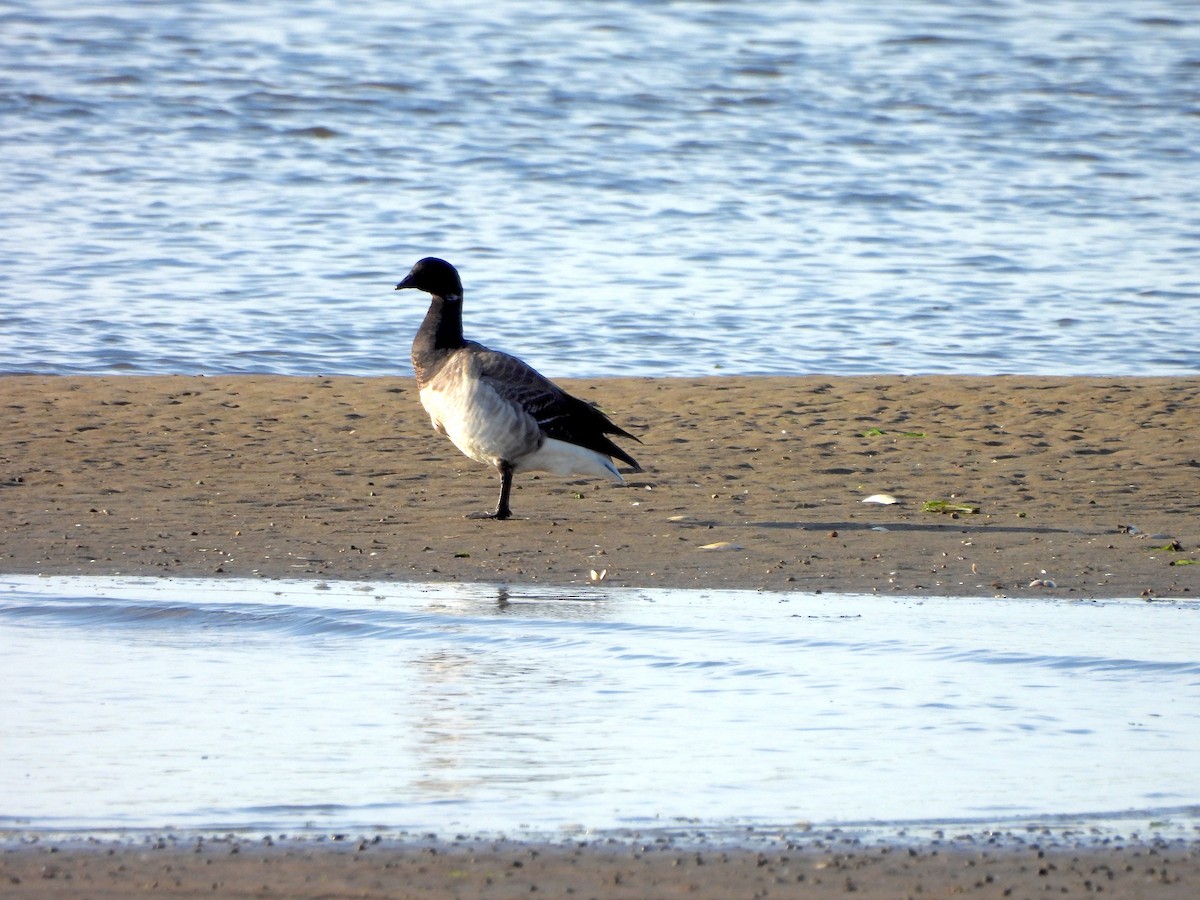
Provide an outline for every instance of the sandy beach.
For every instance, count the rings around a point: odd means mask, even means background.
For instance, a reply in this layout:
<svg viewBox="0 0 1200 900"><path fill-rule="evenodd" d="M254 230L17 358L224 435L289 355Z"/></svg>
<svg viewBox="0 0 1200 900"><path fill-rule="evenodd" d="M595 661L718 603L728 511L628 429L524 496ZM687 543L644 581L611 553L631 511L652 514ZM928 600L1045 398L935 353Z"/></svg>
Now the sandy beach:
<svg viewBox="0 0 1200 900"><path fill-rule="evenodd" d="M431 430L410 379L266 377L4 377L0 378L5 427L0 453L0 572L582 584L603 571L605 583L628 586L1058 598L1129 597L1157 603L1193 599L1200 589L1200 465L1200 379L941 377L615 379L563 382L642 439L627 446L645 468L622 486L518 475L511 522L477 521L462 516L494 505L499 479ZM1034 896L1101 893L1119 897L1194 897L1200 889L1200 842L1143 837L1074 840L1025 832L1014 838L859 844L810 837L735 847L607 841L549 844L450 838L393 842L236 839L31 839L16 833L0 846L0 896L619 897ZM863 503L875 494L891 494L896 504Z"/></svg>
<svg viewBox="0 0 1200 900"><path fill-rule="evenodd" d="M588 581L593 570L615 585L992 596L1187 598L1200 588L1200 463L1200 379L977 377L751 377L566 381L565 388L600 405L643 443L625 442L643 466L623 487L533 473L518 476L513 495L514 521L465 520L465 514L494 507L499 478L432 431L409 379L258 377L7 377L0 378L6 435L0 450L3 545L0 570L12 573L209 575L570 584ZM876 493L895 496L894 506L863 503ZM923 511L929 501L945 501L961 511Z"/></svg>

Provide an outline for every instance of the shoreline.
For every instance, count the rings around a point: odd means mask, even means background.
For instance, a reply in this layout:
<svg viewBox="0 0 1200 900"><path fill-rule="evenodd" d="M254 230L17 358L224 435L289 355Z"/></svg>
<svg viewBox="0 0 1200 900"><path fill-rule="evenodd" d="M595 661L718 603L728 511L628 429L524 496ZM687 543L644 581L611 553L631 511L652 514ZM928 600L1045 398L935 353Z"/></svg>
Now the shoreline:
<svg viewBox="0 0 1200 900"><path fill-rule="evenodd" d="M1192 598L1200 591L1200 468L1192 425L1200 423L1200 379L940 376L637 378L563 380L565 389L599 404L643 444L626 443L646 468L621 486L530 473L517 476L511 522L464 520L463 515L493 506L499 479L432 431L410 378L243 376L8 376L0 377L0 400L9 423L0 459L0 496L4 505L0 571L15 574L161 575L580 584L603 572L607 584L634 587L689 587L914 595ZM978 513L923 512L925 501L949 501ZM896 505L863 504L866 496L895 495Z"/></svg>

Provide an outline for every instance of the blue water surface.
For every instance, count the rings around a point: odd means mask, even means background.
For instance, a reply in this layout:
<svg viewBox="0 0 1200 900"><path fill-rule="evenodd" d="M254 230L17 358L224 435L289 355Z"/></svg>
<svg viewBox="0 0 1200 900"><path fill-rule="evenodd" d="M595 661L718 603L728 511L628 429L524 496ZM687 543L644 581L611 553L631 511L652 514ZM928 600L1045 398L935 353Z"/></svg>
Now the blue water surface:
<svg viewBox="0 0 1200 900"><path fill-rule="evenodd" d="M1200 97L1200 8L1194 2L1063 0L882 4L851 0L754 4L719 2L358 3L209 0L175 3L3 0L0 4L0 194L0 368L6 372L404 374L423 298L390 290L417 257L440 254L460 266L468 289L468 332L557 376L879 372L1173 375L1200 373Z"/></svg>
<svg viewBox="0 0 1200 900"><path fill-rule="evenodd" d="M1115 820L1200 827L1200 634L1197 603L879 597L858 595L293 581L4 576L0 581L0 678L6 694L0 725L0 830L163 829L312 832L557 834L687 826L723 830L957 823L968 830L1067 820L1095 829Z"/></svg>

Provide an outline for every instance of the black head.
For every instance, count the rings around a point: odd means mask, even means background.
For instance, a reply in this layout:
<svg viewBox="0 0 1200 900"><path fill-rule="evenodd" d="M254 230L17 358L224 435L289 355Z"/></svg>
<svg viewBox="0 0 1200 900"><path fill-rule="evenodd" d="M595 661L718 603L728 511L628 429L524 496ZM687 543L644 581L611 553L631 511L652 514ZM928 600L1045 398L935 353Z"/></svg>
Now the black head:
<svg viewBox="0 0 1200 900"><path fill-rule="evenodd" d="M463 289L457 270L446 261L433 257L427 257L418 261L404 279L396 285L396 290L414 288L441 297L462 297Z"/></svg>

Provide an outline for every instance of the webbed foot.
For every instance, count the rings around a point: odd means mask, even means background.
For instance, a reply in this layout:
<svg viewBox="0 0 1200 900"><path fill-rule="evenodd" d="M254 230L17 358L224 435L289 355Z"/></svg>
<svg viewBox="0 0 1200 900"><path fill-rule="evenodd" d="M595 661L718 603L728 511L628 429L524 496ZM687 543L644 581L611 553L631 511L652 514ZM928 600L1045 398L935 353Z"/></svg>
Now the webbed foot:
<svg viewBox="0 0 1200 900"><path fill-rule="evenodd" d="M512 517L511 509L505 509L466 514L464 518L477 520L484 519L506 520Z"/></svg>

